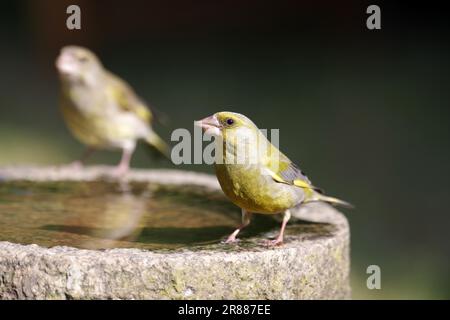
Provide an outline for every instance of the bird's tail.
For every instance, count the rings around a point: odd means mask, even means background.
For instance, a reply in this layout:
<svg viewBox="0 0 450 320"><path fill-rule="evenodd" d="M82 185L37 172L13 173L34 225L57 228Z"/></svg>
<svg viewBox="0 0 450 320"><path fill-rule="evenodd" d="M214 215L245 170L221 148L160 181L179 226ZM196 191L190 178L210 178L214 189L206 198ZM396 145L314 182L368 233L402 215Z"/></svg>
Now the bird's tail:
<svg viewBox="0 0 450 320"><path fill-rule="evenodd" d="M168 145L152 130L150 130L150 131L146 138L145 139L146 142L155 149L162 155L169 159L170 159L170 149Z"/></svg>
<svg viewBox="0 0 450 320"><path fill-rule="evenodd" d="M310 202L322 201L334 205L339 205L351 209L355 207L351 204L345 201L341 200L340 199L324 195L319 192L313 192L312 196L308 198L305 202L305 203Z"/></svg>

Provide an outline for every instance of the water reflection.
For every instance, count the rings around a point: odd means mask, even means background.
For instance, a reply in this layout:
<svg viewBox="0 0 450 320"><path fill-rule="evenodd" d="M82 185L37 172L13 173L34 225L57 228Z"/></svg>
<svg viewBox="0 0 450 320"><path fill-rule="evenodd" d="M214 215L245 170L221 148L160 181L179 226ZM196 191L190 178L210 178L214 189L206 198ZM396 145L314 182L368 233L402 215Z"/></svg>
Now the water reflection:
<svg viewBox="0 0 450 320"><path fill-rule="evenodd" d="M170 249L217 244L233 230L240 221L240 210L228 201L221 192L210 192L200 187L188 186L163 186L144 183L112 183L95 181L97 182L47 182L43 183L11 182L0 184L0 241L8 241L26 244L36 244L48 247L57 246L69 246L91 249L119 248ZM265 239L278 229L279 223L272 216L255 215L252 225L242 234L243 246L248 238ZM293 220L288 227L287 234L303 234L305 241L315 236L329 236L333 231L332 226L324 224L295 223Z"/></svg>
<svg viewBox="0 0 450 320"><path fill-rule="evenodd" d="M146 183L68 182L30 183L26 182L9 182L0 185L0 240L29 244L34 243L49 247L58 245L94 249L120 247L124 248L167 249L217 243L234 228L240 219L239 209L230 203L218 192L209 192L197 187L177 187L150 185ZM259 217L254 225L244 236L251 237L276 227L278 223L269 217Z"/></svg>
<svg viewBox="0 0 450 320"><path fill-rule="evenodd" d="M70 241L70 245L78 247L95 249L116 247L118 241L133 242L142 230L142 220L147 211L147 204L151 197L151 189L138 188L133 192L133 187L124 181L119 184L108 186L108 191L104 186L96 184L80 185L70 192L77 191L71 195L65 193L63 188L55 188L59 191L53 197L57 206L48 209L59 209L59 214L54 210L54 216L40 214L40 218L47 223L38 228L52 233L52 242L58 242L66 244ZM34 191L34 195L42 195L42 189Z"/></svg>
<svg viewBox="0 0 450 320"><path fill-rule="evenodd" d="M103 246L114 247L114 240L121 240L134 241L141 231L143 227L142 220L147 208L146 204L151 196L150 191L145 191L139 195L132 194L130 185L127 183L122 183L120 186L121 193L105 196L105 208L100 214L97 221L98 225L103 226L103 229L98 229L93 232L92 236L109 240L108 244L105 243Z"/></svg>

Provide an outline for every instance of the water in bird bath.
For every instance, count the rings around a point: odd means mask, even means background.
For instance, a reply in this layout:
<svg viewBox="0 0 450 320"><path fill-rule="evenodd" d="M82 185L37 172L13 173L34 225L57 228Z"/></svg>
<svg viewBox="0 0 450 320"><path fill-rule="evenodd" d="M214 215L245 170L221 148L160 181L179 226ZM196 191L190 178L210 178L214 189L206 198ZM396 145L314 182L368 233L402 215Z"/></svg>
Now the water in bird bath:
<svg viewBox="0 0 450 320"><path fill-rule="evenodd" d="M24 244L37 244L45 247L64 246L92 249L114 248L171 249L200 246L218 243L240 223L240 210L228 201L218 192L205 191L201 187L175 186L166 186L143 183L81 182L34 182L12 181L0 183L0 240ZM255 236L277 228L279 224L270 217L257 216L249 228L242 234L242 238Z"/></svg>

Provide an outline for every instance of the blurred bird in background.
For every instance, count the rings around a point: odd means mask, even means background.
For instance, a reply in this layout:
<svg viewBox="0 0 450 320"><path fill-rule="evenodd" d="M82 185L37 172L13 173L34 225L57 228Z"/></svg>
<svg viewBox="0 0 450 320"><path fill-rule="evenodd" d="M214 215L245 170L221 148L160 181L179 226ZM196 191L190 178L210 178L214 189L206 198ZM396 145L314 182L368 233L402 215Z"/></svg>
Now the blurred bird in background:
<svg viewBox="0 0 450 320"><path fill-rule="evenodd" d="M222 141L223 152L221 154L222 159L217 159L215 166L217 177L222 189L232 202L242 209L242 224L227 238L226 243L236 242L236 237L240 231L250 223L252 213L269 214L284 213L280 234L275 240L268 241L267 245L278 245L283 243L285 227L291 216L290 209L304 203L320 201L351 207L349 203L329 196L325 196L321 190L315 187L301 170L272 144L267 139L252 121L243 115L231 112L219 112L196 123L207 133L219 138L219 145Z"/></svg>
<svg viewBox="0 0 450 320"><path fill-rule="evenodd" d="M88 49L76 46L67 46L62 49L60 54L56 61L56 66L59 73L61 85L61 108L64 120L72 133L78 140L86 145L87 149L79 161L74 163L81 166L83 162L95 149L123 150L122 158L115 170L116 175L124 175L129 169L131 158L136 146L137 140L142 139L161 153L168 156L168 147L162 139L153 131L151 124L153 117L152 112L127 83L104 68L102 64L95 54Z"/></svg>

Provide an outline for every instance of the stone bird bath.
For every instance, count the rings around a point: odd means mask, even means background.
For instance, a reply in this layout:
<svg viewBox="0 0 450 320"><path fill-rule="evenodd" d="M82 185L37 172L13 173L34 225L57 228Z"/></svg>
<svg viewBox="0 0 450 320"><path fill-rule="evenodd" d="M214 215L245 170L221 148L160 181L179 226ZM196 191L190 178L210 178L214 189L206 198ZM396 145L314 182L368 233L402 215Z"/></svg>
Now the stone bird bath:
<svg viewBox="0 0 450 320"><path fill-rule="evenodd" d="M132 170L122 182L115 181L107 167L90 167L78 170L67 167L34 168L28 167L0 168L0 299L345 299L350 298L349 273L349 228L346 218L332 207L319 203L307 205L295 210L287 231L286 243L282 247L266 248L261 241L278 233L279 223L272 217L256 215L251 225L242 233L240 242L235 245L222 244L221 240L240 222L240 211L225 198L214 176L197 173L173 170Z"/></svg>

